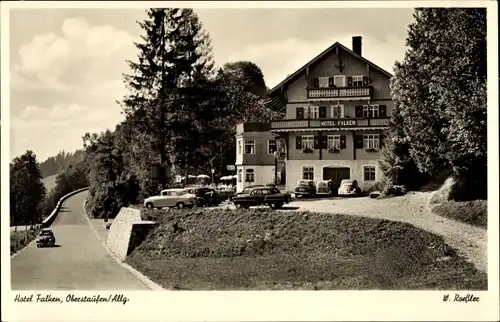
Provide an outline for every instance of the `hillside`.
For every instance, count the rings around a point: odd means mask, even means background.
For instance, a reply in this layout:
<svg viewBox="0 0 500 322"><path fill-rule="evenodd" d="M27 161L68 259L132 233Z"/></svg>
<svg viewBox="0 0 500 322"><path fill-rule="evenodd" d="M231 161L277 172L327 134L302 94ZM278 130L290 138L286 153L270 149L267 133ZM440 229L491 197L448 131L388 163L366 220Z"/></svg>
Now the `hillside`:
<svg viewBox="0 0 500 322"><path fill-rule="evenodd" d="M65 169L70 166L73 166L80 162L84 160L84 150L76 150L74 153L70 153L63 151L59 152L56 156L47 158L46 160L40 163L40 168L43 178L48 177L53 175L57 175L61 170Z"/></svg>
<svg viewBox="0 0 500 322"><path fill-rule="evenodd" d="M52 175L48 176L43 179L43 182L46 188L47 192L49 192L54 188L56 184L56 180L57 174Z"/></svg>

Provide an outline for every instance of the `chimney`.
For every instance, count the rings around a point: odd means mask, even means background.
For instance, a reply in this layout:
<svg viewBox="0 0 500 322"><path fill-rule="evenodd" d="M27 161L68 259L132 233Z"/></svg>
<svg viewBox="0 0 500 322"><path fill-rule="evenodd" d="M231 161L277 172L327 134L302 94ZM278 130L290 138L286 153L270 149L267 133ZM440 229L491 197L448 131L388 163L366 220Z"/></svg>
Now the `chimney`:
<svg viewBox="0 0 500 322"><path fill-rule="evenodd" d="M352 37L352 47L354 52L360 56L362 56L362 37L360 36L356 36Z"/></svg>

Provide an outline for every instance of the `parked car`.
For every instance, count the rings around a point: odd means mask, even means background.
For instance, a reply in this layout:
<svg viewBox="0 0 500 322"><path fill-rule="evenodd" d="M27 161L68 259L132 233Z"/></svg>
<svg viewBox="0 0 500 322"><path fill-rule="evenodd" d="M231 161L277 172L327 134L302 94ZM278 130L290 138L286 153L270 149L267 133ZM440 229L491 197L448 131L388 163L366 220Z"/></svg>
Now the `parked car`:
<svg viewBox="0 0 500 322"><path fill-rule="evenodd" d="M360 189L356 180L349 179L345 179L341 181L340 186L338 189L338 195L341 196L361 196L361 189Z"/></svg>
<svg viewBox="0 0 500 322"><path fill-rule="evenodd" d="M263 185L251 185L246 187L240 192L235 194L234 194L233 198L237 196L245 194L249 194L253 189L258 188L264 188L267 186Z"/></svg>
<svg viewBox="0 0 500 322"><path fill-rule="evenodd" d="M319 181L316 188L316 194L319 195L333 196L333 192L332 181L330 180L321 180L323 181Z"/></svg>
<svg viewBox="0 0 500 322"><path fill-rule="evenodd" d="M274 187L258 187L251 189L249 193L243 193L238 195L233 198L234 205L238 208L248 208L251 206L267 205L271 207L276 209L280 209L284 204L290 202L291 198L290 194L286 193L281 193L280 190Z"/></svg>
<svg viewBox="0 0 500 322"><path fill-rule="evenodd" d="M162 190L159 196L151 196L144 200L144 206L150 209L155 208L160 209L164 207L177 207L181 209L185 207L192 208L197 204L197 199L196 195L190 193L185 189L166 189Z"/></svg>
<svg viewBox="0 0 500 322"><path fill-rule="evenodd" d="M299 198L303 196L307 196L314 197L316 194L316 186L314 181L312 180L299 180L295 189L295 195L298 199Z"/></svg>
<svg viewBox="0 0 500 322"><path fill-rule="evenodd" d="M43 229L45 230L42 230L37 238L36 243L37 243L37 247L53 247L55 244L56 239L55 238L53 231L48 229Z"/></svg>
<svg viewBox="0 0 500 322"><path fill-rule="evenodd" d="M221 199L215 189L214 189L207 187L197 187L195 188L190 188L186 189L188 193L193 194L197 197L197 206L217 206L221 203Z"/></svg>

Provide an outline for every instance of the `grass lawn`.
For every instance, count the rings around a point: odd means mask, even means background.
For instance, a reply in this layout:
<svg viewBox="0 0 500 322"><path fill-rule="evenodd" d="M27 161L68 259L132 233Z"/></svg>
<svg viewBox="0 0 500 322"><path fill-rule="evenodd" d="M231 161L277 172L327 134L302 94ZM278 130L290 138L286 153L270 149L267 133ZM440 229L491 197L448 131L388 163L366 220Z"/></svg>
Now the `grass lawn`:
<svg viewBox="0 0 500 322"><path fill-rule="evenodd" d="M35 239L39 231L40 230L23 230L21 231L14 231L10 232L10 253L11 255L19 251L26 246L33 240Z"/></svg>
<svg viewBox="0 0 500 322"><path fill-rule="evenodd" d="M475 200L473 201L460 202L454 201L445 201L432 207L432 211L436 214L440 216L446 217L467 223L471 225L487 228L487 200Z"/></svg>
<svg viewBox="0 0 500 322"><path fill-rule="evenodd" d="M198 210L142 211L143 218L156 220L159 224L127 259L127 262L159 284L168 289L193 290L347 290L387 289L404 290L439 289L487 289L487 277L461 258L445 245L442 238L403 223L343 215L262 210L216 210L208 212Z"/></svg>

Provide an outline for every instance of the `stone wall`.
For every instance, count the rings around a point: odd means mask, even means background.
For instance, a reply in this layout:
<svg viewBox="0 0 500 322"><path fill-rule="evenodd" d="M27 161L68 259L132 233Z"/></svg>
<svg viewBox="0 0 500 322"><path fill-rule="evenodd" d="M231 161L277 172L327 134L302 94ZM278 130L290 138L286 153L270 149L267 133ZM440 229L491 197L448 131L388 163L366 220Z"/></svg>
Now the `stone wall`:
<svg viewBox="0 0 500 322"><path fill-rule="evenodd" d="M150 221L141 221L140 210L131 208L123 207L113 221L106 242L107 247L121 260L125 260L126 256L139 244L140 244L151 227L155 225L155 223Z"/></svg>

